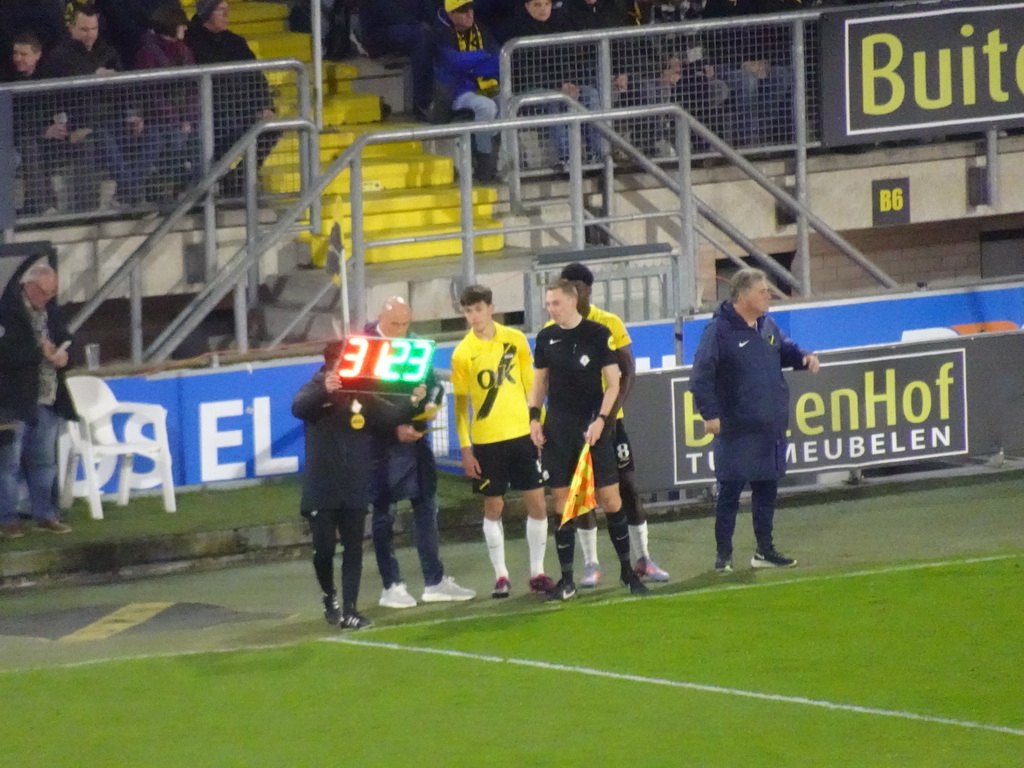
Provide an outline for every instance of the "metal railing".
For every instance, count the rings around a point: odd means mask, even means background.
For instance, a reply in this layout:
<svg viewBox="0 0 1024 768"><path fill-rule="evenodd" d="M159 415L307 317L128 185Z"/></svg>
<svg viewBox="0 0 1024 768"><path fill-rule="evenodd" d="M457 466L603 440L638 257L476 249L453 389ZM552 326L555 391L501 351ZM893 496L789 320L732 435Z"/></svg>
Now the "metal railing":
<svg viewBox="0 0 1024 768"><path fill-rule="evenodd" d="M394 130L362 135L333 161L298 202L254 245L255 251L247 255L244 247L225 271L225 284L232 283L232 275L288 229L288 223L323 192L340 173L348 168L352 250L345 269L351 269L350 291L352 316L343 318L343 333L367 319L365 249L380 244L398 244L458 237L462 240L461 285L471 284L477 278L473 239L484 234L546 230L556 226L570 227L572 246L582 248L585 243L585 226L615 221L612 217L585 217L582 190L583 159L581 133L584 125L592 125L604 138L679 197L679 209L661 213L681 221L680 246L674 253L672 296L679 297L679 309L691 313L699 308L696 279L698 214L741 245L777 279L800 290L801 281L741 234L737 228L692 193L691 169L692 151L691 135L698 136L796 215L802 215L821 236L871 274L883 286L896 287L895 281L864 258L856 249L792 195L764 175L733 148L674 103L589 112L563 94L551 93L523 98L559 102L570 111L533 117L486 122ZM560 224L546 223L478 230L473 224L470 137L475 131L500 130L504 132L559 126L569 129L569 220ZM456 165L459 175L461 226L459 234L367 240L363 228L364 201L362 151L370 145L456 137ZM655 117L671 118L678 161L671 173L646 157L612 128L622 120ZM223 286L197 298L195 309L202 313L215 306L226 291ZM183 330L170 335L153 353L166 355L188 332Z"/></svg>
<svg viewBox="0 0 1024 768"><path fill-rule="evenodd" d="M246 202L246 242L250 247L255 244L258 232L258 211L255 155L260 138L268 133L296 130L311 143L310 155L316 157L317 133L315 124L308 120L293 119L259 123L251 126L223 156L216 161L199 183L187 190L174 207L131 255L96 289L68 323L69 330L75 332L110 298L128 283L130 318L131 359L136 365L144 360L142 321L142 272L145 260L193 207L202 200L210 198L213 188L240 158L245 158ZM247 311L254 299L252 280L247 274L246 281L236 284L235 309L236 329L240 351L248 351ZM312 166L306 163L301 166L302 186L307 186L312 176ZM206 234L215 237L215 227ZM315 209L318 213L319 206L311 206L310 213ZM215 266L208 274L216 272Z"/></svg>
<svg viewBox="0 0 1024 768"><path fill-rule="evenodd" d="M23 197L16 227L101 220L130 213L142 213L170 205L181 191L199 180L249 127L263 120L264 110L280 105L302 117L311 116L310 81L304 64L295 59L273 59L40 80L0 85L0 94L11 97L14 146L20 156ZM308 168L312 157L308 137L304 137L297 156L282 157L282 150L265 172L294 176L299 168ZM256 157L260 165L271 152L276 140L266 132ZM239 169L231 189L220 190L223 197L240 197L243 171ZM102 184L105 176L114 182L113 202L104 199ZM272 89L265 75L272 72L285 73L286 78L276 77ZM52 184L58 171L64 183L64 194Z"/></svg>

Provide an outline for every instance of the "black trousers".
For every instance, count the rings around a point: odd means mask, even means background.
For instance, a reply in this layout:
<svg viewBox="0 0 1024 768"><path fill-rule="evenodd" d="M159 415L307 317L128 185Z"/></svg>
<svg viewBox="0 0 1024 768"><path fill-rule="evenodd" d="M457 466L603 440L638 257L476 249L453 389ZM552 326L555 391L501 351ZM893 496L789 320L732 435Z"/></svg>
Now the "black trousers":
<svg viewBox="0 0 1024 768"><path fill-rule="evenodd" d="M366 509L341 508L316 510L309 514L310 527L314 552L313 563L315 574L324 595L333 595L337 591L334 585L334 557L338 541L342 544L341 591L343 609L347 612L355 611L360 586L363 554L363 541Z"/></svg>

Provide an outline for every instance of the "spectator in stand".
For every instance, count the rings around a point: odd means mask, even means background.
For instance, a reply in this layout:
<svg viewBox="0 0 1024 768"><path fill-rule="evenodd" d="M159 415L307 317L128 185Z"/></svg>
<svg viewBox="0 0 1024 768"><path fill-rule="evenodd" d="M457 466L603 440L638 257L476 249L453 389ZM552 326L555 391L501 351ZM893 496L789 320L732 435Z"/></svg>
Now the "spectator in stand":
<svg viewBox="0 0 1024 768"><path fill-rule="evenodd" d="M474 0L475 14L477 21L487 27L492 33L500 45L512 37L512 26L521 6L520 0Z"/></svg>
<svg viewBox="0 0 1024 768"><path fill-rule="evenodd" d="M472 110L476 122L494 120L498 113L499 47L488 30L476 22L473 3L462 0L445 0L444 9L438 11L434 29L435 45L434 71L437 82L434 108L446 111ZM492 183L497 177L497 131L481 131L473 134L474 152L474 178L481 183Z"/></svg>
<svg viewBox="0 0 1024 768"><path fill-rule="evenodd" d="M28 488L32 514L38 530L59 534L71 532L71 527L61 522L55 508L57 469L57 440L61 419L74 420L78 418L64 380L71 337L60 319L56 302L58 275L44 260L38 260L14 275L0 299L0 327L5 331L0 337L0 420L5 428L0 435L0 538L21 538L25 532L17 516L20 480L22 474Z"/></svg>
<svg viewBox="0 0 1024 768"><path fill-rule="evenodd" d="M594 68L591 56L583 57L572 51L557 54L553 51L536 64L530 63L520 69L517 75L521 82L513 89L517 92L533 90L552 90L559 91L576 100L589 110L600 109L600 100L597 88L582 81L592 78ZM567 14L562 9L552 10L552 0L527 0L512 27L512 38L554 34L573 30L573 26ZM564 174L569 157L568 128L564 126L551 127L551 136L555 145L557 160L556 171ZM591 125L583 125L584 163L596 162L601 156L601 143L597 132ZM565 111L559 104L545 110L549 112Z"/></svg>
<svg viewBox="0 0 1024 768"><path fill-rule="evenodd" d="M789 29L776 25L744 27L724 38L720 46L721 78L731 90L730 100L736 112L735 143L740 146L787 143L792 140L793 69L790 60ZM704 17L761 14L803 9L803 5L797 0L738 0L734 3L723 0L713 0L705 10Z"/></svg>
<svg viewBox="0 0 1024 768"><path fill-rule="evenodd" d="M67 35L67 29L64 21L62 0L0 0L0 51L10 51L15 37L23 33L31 33L41 44L44 52L49 50ZM0 79L5 81L18 78L8 59L0 67Z"/></svg>
<svg viewBox="0 0 1024 768"><path fill-rule="evenodd" d="M143 37L150 28L152 14L163 5L167 3L167 0L95 0L96 4L104 23L103 31L105 36L117 49L122 61L126 63L135 61ZM180 2L173 3L180 9Z"/></svg>
<svg viewBox="0 0 1024 768"><path fill-rule="evenodd" d="M105 88L80 88L60 94L68 120L69 142L96 142L110 172L117 184L115 207L135 205L143 201L144 184L161 149L161 137L158 131L146 128L141 101L133 91L109 87ZM115 49L99 35L99 12L94 4L75 4L70 13L69 29L70 37L58 45L41 63L42 77L71 77L89 75L108 75L122 69L122 63ZM88 194L98 202L98 194ZM90 168L89 173L94 176L96 168ZM79 211L85 201L79 200Z"/></svg>
<svg viewBox="0 0 1024 768"><path fill-rule="evenodd" d="M612 92L612 105L618 107L636 106L649 103L645 85L655 79L657 75L653 64L658 58L657 46L650 38L617 39L611 42ZM579 30L594 30L637 25L635 19L614 0L569 0L567 6L572 25ZM628 130L635 145L648 155L655 155L655 125L665 121L648 119L622 121L621 126Z"/></svg>
<svg viewBox="0 0 1024 768"><path fill-rule="evenodd" d="M262 120L272 120L276 117L271 90L268 82L261 72L233 74L213 77L214 160L218 159L228 151L249 128ZM257 58L245 38L229 30L229 5L227 0L198 0L195 13L185 34L185 41L191 49L198 64L253 61ZM221 190L229 196L240 196L244 190L245 170L243 161L222 179ZM258 167L262 165L281 136L275 132L263 133L257 143L256 157Z"/></svg>
<svg viewBox="0 0 1024 768"><path fill-rule="evenodd" d="M176 189L194 179L198 165L199 147L197 126L199 119L199 105L194 83L167 81L153 87L150 99L151 123L158 124L165 137L164 148L157 162L157 175L168 179ZM195 64L193 53L184 39L188 23L185 13L177 2L168 2L156 9L151 19L152 30L143 35L135 61L136 69L161 69L179 66L190 66Z"/></svg>
<svg viewBox="0 0 1024 768"><path fill-rule="evenodd" d="M56 206L56 200L51 183L50 175L59 163L59 144L68 141L67 116L54 114L52 99L46 94L27 94L15 97L13 101L13 119L14 141L20 160L21 174L24 185L24 202L19 212L28 215L38 215ZM37 36L29 32L22 32L14 37L11 60L12 68L15 73L14 83L36 79L43 45Z"/></svg>
<svg viewBox="0 0 1024 768"><path fill-rule="evenodd" d="M362 34L361 43L370 57L375 58L391 53L410 57L413 109L420 119L430 121L430 109L433 98L433 69L430 28L434 17L434 4L429 0L371 0L362 3L359 16Z"/></svg>

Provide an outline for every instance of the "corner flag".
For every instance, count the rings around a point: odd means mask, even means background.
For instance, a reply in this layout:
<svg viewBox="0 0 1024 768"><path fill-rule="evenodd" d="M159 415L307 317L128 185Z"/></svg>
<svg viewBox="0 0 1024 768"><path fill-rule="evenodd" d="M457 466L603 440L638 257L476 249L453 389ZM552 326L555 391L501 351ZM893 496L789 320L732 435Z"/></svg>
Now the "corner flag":
<svg viewBox="0 0 1024 768"><path fill-rule="evenodd" d="M562 513L560 528L572 519L588 512L597 507L592 457L590 453L590 445L585 443L582 449L574 472L569 490L569 495Z"/></svg>

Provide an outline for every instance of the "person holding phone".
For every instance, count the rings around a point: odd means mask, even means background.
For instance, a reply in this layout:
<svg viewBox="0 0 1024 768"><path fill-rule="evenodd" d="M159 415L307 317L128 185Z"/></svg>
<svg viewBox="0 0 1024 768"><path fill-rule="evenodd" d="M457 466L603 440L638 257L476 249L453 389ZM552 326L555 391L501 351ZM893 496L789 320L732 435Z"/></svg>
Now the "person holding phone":
<svg viewBox="0 0 1024 768"><path fill-rule="evenodd" d="M60 520L56 506L57 440L61 420L78 420L64 377L71 337L60 318L56 301L58 286L57 272L44 260L37 260L13 278L0 300L0 426L4 427L0 432L0 537L19 538L26 534L17 513L22 472L27 484L32 516L37 530L58 534L68 533L73 529Z"/></svg>

